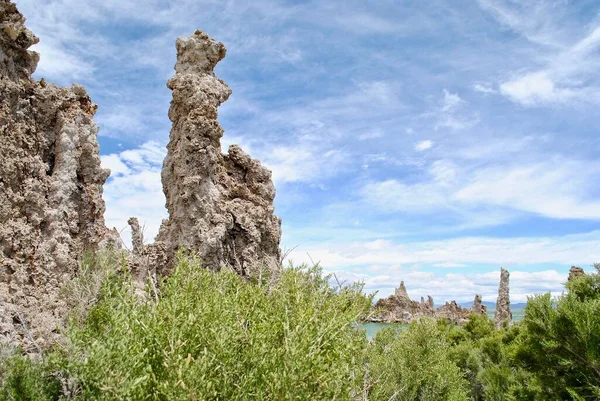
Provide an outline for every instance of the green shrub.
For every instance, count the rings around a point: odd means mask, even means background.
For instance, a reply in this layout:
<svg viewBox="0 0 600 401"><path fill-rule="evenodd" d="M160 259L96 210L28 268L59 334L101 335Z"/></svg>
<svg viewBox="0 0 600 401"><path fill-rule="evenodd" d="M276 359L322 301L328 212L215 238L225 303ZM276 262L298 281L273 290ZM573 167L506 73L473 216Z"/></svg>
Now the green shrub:
<svg viewBox="0 0 600 401"><path fill-rule="evenodd" d="M446 333L440 329L434 320L423 319L414 323L406 330L398 332L392 329L388 329L378 332L369 347L369 400L374 401L400 400L405 401L463 401L468 399L467 382L463 377L458 367L450 358L451 345Z"/></svg>
<svg viewBox="0 0 600 401"><path fill-rule="evenodd" d="M356 328L356 322L368 312L372 298L363 294L361 285L333 288L318 267L284 269L277 280L258 277L246 279L231 271L209 272L194 258L181 259L170 277L166 278L144 298L130 278L121 254L102 254L85 257L79 275L63 291L73 310L66 341L34 359L16 352L0 353L0 400L14 401L205 400L266 400L441 401L600 400L600 274L586 275L567 283L567 292L556 299L547 294L529 298L523 322L496 331L487 316L474 316L462 327L427 319L412 323L407 330L383 329L369 344L363 331Z"/></svg>
<svg viewBox="0 0 600 401"><path fill-rule="evenodd" d="M368 309L371 299L363 295L359 285L333 290L319 269L285 269L275 287L271 288L265 283L252 283L229 271L215 273L204 270L196 259L185 259L180 262L171 276L162 283L159 303L149 301L141 303L134 297L131 282L120 275L109 276L102 289L101 301L92 308L84 325L75 325L69 334L73 344L68 370L81 386L79 400L314 400L351 399L363 381L365 334L352 326Z"/></svg>
<svg viewBox="0 0 600 401"><path fill-rule="evenodd" d="M54 364L54 360L41 359L33 360L26 356L16 353L9 356L5 356L0 362L0 400L27 401L48 401L59 400L62 390L60 369Z"/></svg>
<svg viewBox="0 0 600 401"><path fill-rule="evenodd" d="M517 361L523 368L532 373L540 384L545 400L559 400L600 399L600 274L588 274L573 280L566 285L568 292L557 298L552 298L550 294L538 295L529 299L522 324L523 330L520 346L515 354ZM596 265L596 269L600 272L600 265Z"/></svg>

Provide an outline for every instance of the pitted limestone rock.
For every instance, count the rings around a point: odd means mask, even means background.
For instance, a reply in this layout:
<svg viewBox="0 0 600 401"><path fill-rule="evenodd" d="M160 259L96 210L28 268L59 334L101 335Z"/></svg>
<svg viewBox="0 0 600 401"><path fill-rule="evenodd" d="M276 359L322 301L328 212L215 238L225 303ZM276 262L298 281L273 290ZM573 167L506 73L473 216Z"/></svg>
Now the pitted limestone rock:
<svg viewBox="0 0 600 401"><path fill-rule="evenodd" d="M500 328L512 321L512 314L510 306L509 283L509 279L510 273L505 269L501 267L501 272L495 313L494 317L495 327Z"/></svg>
<svg viewBox="0 0 600 401"><path fill-rule="evenodd" d="M7 0L0 0L0 340L13 343L26 342L42 344L54 338L57 326L66 313L65 306L58 295L61 285L73 275L77 268L77 258L86 250L93 250L112 233L105 227L103 215L105 206L102 196L103 185L110 171L101 168L97 138L97 128L93 120L96 108L82 86L74 85L70 88L64 88L31 79L40 56L27 48L39 41L24 25L24 19L14 4Z"/></svg>
<svg viewBox="0 0 600 401"><path fill-rule="evenodd" d="M168 152L163 165L162 180L169 217L161 227L157 240L165 244L171 262L175 253L180 247L198 253L207 267L213 269L230 266L243 275L252 275L264 269L272 271L278 269L280 254L281 221L274 214L275 189L269 171L235 145L231 146L227 154L222 154L220 142L223 131L217 120L217 107L231 95L229 87L215 76L213 69L226 53L225 45L216 42L203 32L197 30L192 36L178 39L176 43L177 53L176 74L166 84L174 92L168 116L173 123L168 146Z"/></svg>
<svg viewBox="0 0 600 401"><path fill-rule="evenodd" d="M575 266L571 266L570 271L569 269L568 281L570 281L574 280L579 277L585 276L585 272L583 268Z"/></svg>
<svg viewBox="0 0 600 401"><path fill-rule="evenodd" d="M375 305L372 314L365 320L375 322L402 323L409 323L423 317L430 317L444 319L454 323L461 324L467 321L470 310L460 307L455 301L447 302L435 310L433 298L429 295L426 302L422 296L419 302L410 299L403 281L392 295L386 298L379 299Z"/></svg>
<svg viewBox="0 0 600 401"><path fill-rule="evenodd" d="M472 313L482 315L487 315L487 307L482 303L482 299L481 295L477 294L476 294L474 298L473 304L471 310Z"/></svg>

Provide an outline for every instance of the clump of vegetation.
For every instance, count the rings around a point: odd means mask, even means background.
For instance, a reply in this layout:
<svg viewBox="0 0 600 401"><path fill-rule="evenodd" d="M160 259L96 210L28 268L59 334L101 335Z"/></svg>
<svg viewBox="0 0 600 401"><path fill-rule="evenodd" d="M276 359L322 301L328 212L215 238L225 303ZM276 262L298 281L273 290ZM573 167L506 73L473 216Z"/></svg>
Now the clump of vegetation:
<svg viewBox="0 0 600 401"><path fill-rule="evenodd" d="M413 322L407 330L397 331L393 329L388 329L378 332L369 347L368 356L368 369L370 380L369 400L413 400L426 401L430 400L449 401L462 401L467 399L467 381L463 378L462 373L454 361L450 358L451 345L445 333L439 329L434 319L423 319L417 322Z"/></svg>
<svg viewBox="0 0 600 401"><path fill-rule="evenodd" d="M172 275L162 282L158 303L150 296L144 302L135 296L133 285L126 272L115 270L105 275L96 302L82 320L80 313L72 320L68 335L70 342L67 348L50 354L56 361L51 365L16 356L9 375L3 375L1 395L7 400L58 399L64 392L59 377L69 377L75 383L68 397L77 400L225 400L288 399L313 400L352 399L363 383L363 364L367 337L353 325L370 307L371 299L364 295L360 285L333 288L318 267L285 269L275 286L260 282L251 282L230 271L213 273L202 268L198 259L181 259Z"/></svg>
<svg viewBox="0 0 600 401"><path fill-rule="evenodd" d="M526 315L521 327L520 345L514 356L518 364L532 374L539 386L542 399L585 400L600 399L600 264L595 264L596 274L590 274L575 278L566 284L567 291L563 296L553 299L550 294L538 295L530 299L526 307Z"/></svg>
<svg viewBox="0 0 600 401"><path fill-rule="evenodd" d="M483 316L473 316L465 326L448 328L448 335L453 343L452 356L469 382L471 390L470 400L530 400L534 401L591 400L600 400L600 265L595 265L597 273L577 277L566 284L566 293L553 299L550 294L536 295L528 300L523 321L498 331L493 329L492 321Z"/></svg>
<svg viewBox="0 0 600 401"><path fill-rule="evenodd" d="M146 298L140 297L120 256L92 257L64 294L71 298L74 310L66 335L67 341L35 358L15 354L0 361L0 400L283 400L425 401L600 400L600 265L596 265L599 274L584 275L568 283L563 296L538 295L529 300L523 322L496 331L490 318L474 315L463 327L426 319L414 323L405 330L381 330L370 343L356 324L371 306L371 297L365 296L360 285L333 287L318 267L285 269L278 280L245 279L230 271L208 272L195 258L182 258L171 276L165 279Z"/></svg>

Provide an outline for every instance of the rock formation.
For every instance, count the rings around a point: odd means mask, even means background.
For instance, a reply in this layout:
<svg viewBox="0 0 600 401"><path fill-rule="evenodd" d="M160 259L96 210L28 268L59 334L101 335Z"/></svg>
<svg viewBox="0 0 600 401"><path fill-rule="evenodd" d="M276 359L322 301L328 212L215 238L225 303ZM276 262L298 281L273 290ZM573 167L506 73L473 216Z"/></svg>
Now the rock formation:
<svg viewBox="0 0 600 401"><path fill-rule="evenodd" d="M435 314L435 318L445 319L453 323L458 324L462 324L466 323L471 312L469 309L463 308L457 304L455 300L446 303L442 306L436 309Z"/></svg>
<svg viewBox="0 0 600 401"><path fill-rule="evenodd" d="M128 255L127 260L128 268L131 273L136 291L136 295L141 299L145 298L147 294L147 285L151 284L155 296L157 291L158 281L158 276L164 275L168 272L167 267L168 261L166 248L164 243L160 242L156 242L151 244L144 244L143 233L138 220L136 217L129 217L128 222L131 229L132 239L132 248Z"/></svg>
<svg viewBox="0 0 600 401"><path fill-rule="evenodd" d="M131 252L135 255L142 255L144 247L143 235L142 230L140 226L139 221L136 217L131 217L128 219L128 223L132 231L132 248Z"/></svg>
<svg viewBox="0 0 600 401"><path fill-rule="evenodd" d="M169 217L162 225L157 240L165 244L170 260L180 247L197 252L207 267L215 270L227 265L243 275L252 275L264 269L278 269L280 253L281 220L275 216L273 203L275 191L270 172L235 145L230 146L227 155L222 154L220 142L223 131L217 120L217 107L229 98L231 91L229 87L215 76L213 70L217 63L225 57L226 49L222 43L218 43L200 30L189 37L178 39L176 43L177 53L176 74L166 83L173 93L169 116L173 124L162 173L162 180Z"/></svg>
<svg viewBox="0 0 600 401"><path fill-rule="evenodd" d="M65 306L58 297L59 288L77 270L77 259L85 250L96 250L101 242L111 239L111 233L105 226L103 215L105 206L102 196L103 185L110 172L101 168L96 134L98 130L93 120L97 108L81 85L73 85L70 89L31 79L40 56L27 48L39 41L24 25L24 19L14 4L6 0L0 0L0 341L17 342L23 337L25 346L37 346L53 337L59 320L65 316Z"/></svg>
<svg viewBox="0 0 600 401"><path fill-rule="evenodd" d="M569 271L568 281L572 281L574 279L585 275L585 272L583 268L575 266L572 266Z"/></svg>
<svg viewBox="0 0 600 401"><path fill-rule="evenodd" d="M477 294L476 293L471 310L472 313L482 315L487 315L487 307L482 303L482 299L481 295Z"/></svg>
<svg viewBox="0 0 600 401"><path fill-rule="evenodd" d="M397 299L402 300L410 301L404 282L405 281L401 281L399 287L395 289L394 295ZM422 298L422 302L424 301Z"/></svg>
<svg viewBox="0 0 600 401"><path fill-rule="evenodd" d="M512 315L510 307L509 284L509 272L503 268L501 268L501 272L495 313L494 318L495 328L502 328L505 324L509 324L512 319Z"/></svg>
<svg viewBox="0 0 600 401"><path fill-rule="evenodd" d="M386 298L379 299L375 305L372 314L366 320L371 322L402 323L409 323L422 317L431 317L445 319L454 323L461 324L466 322L471 311L461 307L454 301L449 302L435 310L433 297L429 296L426 302L422 296L420 302L414 301L410 299L407 292L403 280L395 291L394 294Z"/></svg>

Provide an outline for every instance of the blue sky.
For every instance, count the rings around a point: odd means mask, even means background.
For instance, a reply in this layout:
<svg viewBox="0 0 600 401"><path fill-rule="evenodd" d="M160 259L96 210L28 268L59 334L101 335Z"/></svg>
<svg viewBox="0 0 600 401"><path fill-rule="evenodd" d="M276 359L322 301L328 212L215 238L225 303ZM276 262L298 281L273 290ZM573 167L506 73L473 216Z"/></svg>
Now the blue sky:
<svg viewBox="0 0 600 401"><path fill-rule="evenodd" d="M364 280L368 289L386 297L403 279L412 298L431 294L437 302L452 299L469 301L477 291L488 301L495 300L500 265L510 269L512 301L523 302L528 294L550 291L559 293L572 263L587 268L600 258L600 162L597 156L600 146L600 4L596 1L495 1L366 1L110 0L16 0L30 27L40 38L41 61L36 75L65 86L75 82L85 85L99 108L97 118L103 165L113 170L105 189L107 224L124 230L128 216L137 215L146 225L146 237L153 238L165 213L159 173L170 128L167 112L171 95L164 82L173 74L175 39L201 29L226 45L228 54L215 71L234 91L220 110L219 120L226 131L222 145L236 143L272 169L277 189L276 213L283 218L283 246L295 263L319 260L326 270L348 280Z"/></svg>

